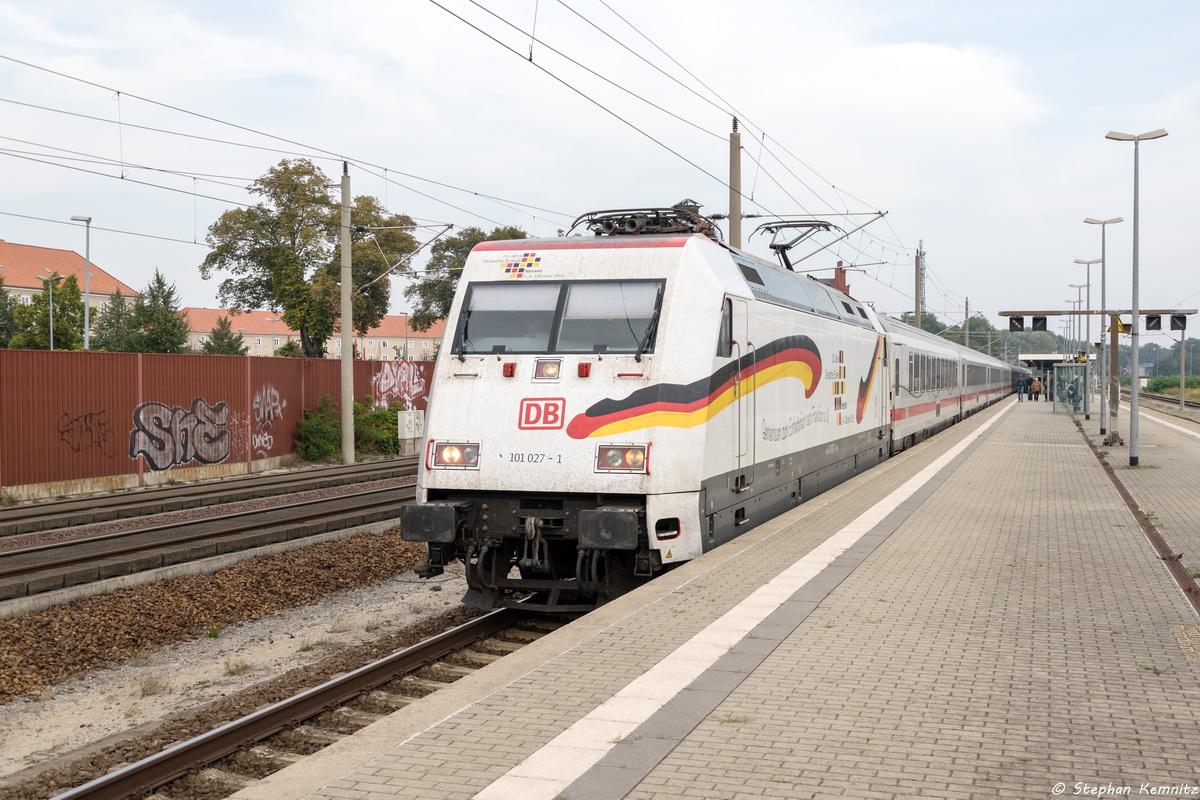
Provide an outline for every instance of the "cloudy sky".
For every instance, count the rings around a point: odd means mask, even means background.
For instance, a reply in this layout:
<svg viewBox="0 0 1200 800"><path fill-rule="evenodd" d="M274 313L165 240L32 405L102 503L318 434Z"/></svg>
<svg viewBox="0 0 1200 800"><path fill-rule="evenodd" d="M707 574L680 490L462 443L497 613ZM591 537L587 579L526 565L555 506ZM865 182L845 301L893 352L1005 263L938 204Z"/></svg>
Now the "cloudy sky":
<svg viewBox="0 0 1200 800"><path fill-rule="evenodd" d="M1200 307L1200 247L1188 237L1200 224L1200 61L1195 55L1200 6L1191 0L991 2L754 0L673 4L610 0L395 0L166 3L159 0L0 2L0 240L84 252L84 231L71 215L91 215L94 262L139 290L158 268L176 283L185 305L216 307L216 282L198 278L207 228L223 211L249 200L243 188L285 157L311 157L335 181L348 158L354 194L371 194L422 222L484 227L515 224L538 236L552 236L588 210L669 205L689 196L714 214L728 210L728 131L734 114L742 121L745 212L821 217L849 230L867 218L838 215L885 210L888 216L803 264L825 270L838 260L862 267L849 278L853 295L894 313L913 308L913 257L920 241L927 254L927 308L950 322L961 318L965 301L1000 326L997 310L1066 308L1087 273L1072 261L1101 257L1101 231L1083 218L1126 218L1107 229L1109 307L1131 304L1133 146L1104 139L1110 129L1137 134L1165 127L1170 136L1141 144L1141 306ZM770 258L766 236L750 237L747 249ZM1098 308L1100 277L1095 267L1092 304ZM398 291L392 311L407 309Z"/></svg>

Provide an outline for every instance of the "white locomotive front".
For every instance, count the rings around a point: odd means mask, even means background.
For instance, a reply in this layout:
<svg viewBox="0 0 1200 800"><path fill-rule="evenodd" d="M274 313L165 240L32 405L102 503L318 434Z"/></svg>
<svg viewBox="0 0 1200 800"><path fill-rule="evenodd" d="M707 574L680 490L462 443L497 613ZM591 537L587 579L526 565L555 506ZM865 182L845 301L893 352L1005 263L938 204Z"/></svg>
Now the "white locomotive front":
<svg viewBox="0 0 1200 800"><path fill-rule="evenodd" d="M416 504L401 509L404 538L429 543L430 559L417 573L432 576L456 558L465 563L469 603L488 608L513 604L529 594L534 607L562 610L591 609L673 564L691 559L888 457L887 336L872 312L846 295L716 242L703 218L653 208L633 215L600 217L592 225L598 236L481 243L468 257L451 311L435 374Z"/></svg>

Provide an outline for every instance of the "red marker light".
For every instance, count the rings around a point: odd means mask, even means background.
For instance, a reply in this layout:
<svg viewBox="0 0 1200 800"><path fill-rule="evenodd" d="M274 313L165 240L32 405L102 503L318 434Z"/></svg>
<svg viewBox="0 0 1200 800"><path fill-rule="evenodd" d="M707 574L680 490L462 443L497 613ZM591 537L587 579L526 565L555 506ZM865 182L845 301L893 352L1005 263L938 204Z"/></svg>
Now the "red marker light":
<svg viewBox="0 0 1200 800"><path fill-rule="evenodd" d="M516 371L516 363L512 362L505 362L502 371L504 377L515 377Z"/></svg>
<svg viewBox="0 0 1200 800"><path fill-rule="evenodd" d="M577 367L578 371L578 376L585 378L590 376L591 364L590 362L580 362Z"/></svg>

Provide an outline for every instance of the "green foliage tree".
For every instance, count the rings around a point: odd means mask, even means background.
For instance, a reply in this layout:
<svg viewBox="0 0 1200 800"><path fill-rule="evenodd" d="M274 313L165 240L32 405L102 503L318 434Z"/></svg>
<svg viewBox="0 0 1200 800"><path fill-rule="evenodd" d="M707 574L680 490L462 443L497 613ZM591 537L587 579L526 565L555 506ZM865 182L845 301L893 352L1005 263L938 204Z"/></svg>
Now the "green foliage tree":
<svg viewBox="0 0 1200 800"><path fill-rule="evenodd" d="M133 303L127 301L118 289L110 295L107 303L94 318L90 343L92 350L110 352L136 352L134 339Z"/></svg>
<svg viewBox="0 0 1200 800"><path fill-rule="evenodd" d="M243 356L248 354L249 346L243 343L242 338L233 331L231 321L229 317L222 315L217 317L216 324L201 347L201 353L211 355L234 355Z"/></svg>
<svg viewBox="0 0 1200 800"><path fill-rule="evenodd" d="M294 339L290 339L274 351L276 357L293 357L297 358L303 356L303 352L299 341Z"/></svg>
<svg viewBox="0 0 1200 800"><path fill-rule="evenodd" d="M0 276L0 349L7 348L11 339L19 329L17 324L15 312L18 305L16 298L10 295L4 288L3 278Z"/></svg>
<svg viewBox="0 0 1200 800"><path fill-rule="evenodd" d="M485 234L481 229L474 227L465 228L458 234L440 239L431 247L431 255L424 278L405 288L405 297L415 301L411 321L412 330L426 331L437 321L448 315L462 270L470 251L480 242L528 238L528 234L518 227L504 226Z"/></svg>
<svg viewBox="0 0 1200 800"><path fill-rule="evenodd" d="M14 315L18 330L9 340L9 349L50 349L50 284L53 283L53 306L54 350L81 350L83 346L82 327L83 323L83 302L77 279L73 274L64 280L46 281L42 292L33 296L29 305L17 305Z"/></svg>
<svg viewBox="0 0 1200 800"><path fill-rule="evenodd" d="M202 277L209 278L221 271L232 274L221 282L217 296L231 310L279 308L288 327L299 332L305 356L324 356L325 341L336 331L340 312L341 212L329 178L307 159L283 160L247 188L263 200L253 207L226 211L209 228L206 240L213 248L200 267ZM413 225L410 217L387 213L376 198L363 195L352 199L352 235L353 329L362 335L385 315L390 297L390 273L407 271L402 262L416 249L415 239L401 227Z"/></svg>
<svg viewBox="0 0 1200 800"><path fill-rule="evenodd" d="M181 310L174 283L168 285L163 275L156 269L153 277L140 297L136 298L133 305L132 316L134 330L132 341L136 352L151 353L183 353L188 351L189 322L185 312Z"/></svg>

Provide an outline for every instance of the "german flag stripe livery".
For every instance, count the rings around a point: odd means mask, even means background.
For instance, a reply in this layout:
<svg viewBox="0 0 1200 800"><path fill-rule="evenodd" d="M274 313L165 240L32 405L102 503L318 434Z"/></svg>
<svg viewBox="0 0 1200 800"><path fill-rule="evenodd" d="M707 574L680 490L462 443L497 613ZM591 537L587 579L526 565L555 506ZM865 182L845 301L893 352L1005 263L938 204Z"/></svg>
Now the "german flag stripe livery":
<svg viewBox="0 0 1200 800"><path fill-rule="evenodd" d="M721 368L708 377L687 385L661 384L640 389L623 400L607 399L598 402L571 420L566 429L569 436L578 439L615 435L656 426L691 428L705 423L735 401L735 377L739 377L743 396L776 380L790 377L800 380L805 388L805 399L810 398L818 385L822 370L820 353L815 343L806 335L783 337Z"/></svg>
<svg viewBox="0 0 1200 800"><path fill-rule="evenodd" d="M879 336L868 373L865 379L860 379L856 407L856 423L862 423L875 379L884 345L884 336Z"/></svg>

